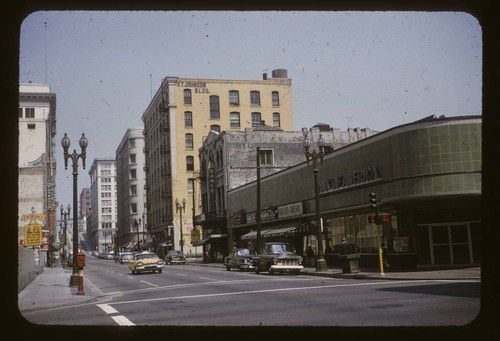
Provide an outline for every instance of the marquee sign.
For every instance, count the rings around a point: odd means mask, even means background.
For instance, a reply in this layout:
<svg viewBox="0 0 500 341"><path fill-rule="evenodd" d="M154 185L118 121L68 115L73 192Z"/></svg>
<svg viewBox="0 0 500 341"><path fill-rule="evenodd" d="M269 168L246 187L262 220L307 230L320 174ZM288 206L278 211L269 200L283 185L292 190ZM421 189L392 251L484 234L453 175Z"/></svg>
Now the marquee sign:
<svg viewBox="0 0 500 341"><path fill-rule="evenodd" d="M25 238L23 244L25 246L38 246L43 245L42 234L42 225L38 224L36 220L45 221L47 215L31 212L33 213L22 215L20 221L30 221L24 228L24 232Z"/></svg>

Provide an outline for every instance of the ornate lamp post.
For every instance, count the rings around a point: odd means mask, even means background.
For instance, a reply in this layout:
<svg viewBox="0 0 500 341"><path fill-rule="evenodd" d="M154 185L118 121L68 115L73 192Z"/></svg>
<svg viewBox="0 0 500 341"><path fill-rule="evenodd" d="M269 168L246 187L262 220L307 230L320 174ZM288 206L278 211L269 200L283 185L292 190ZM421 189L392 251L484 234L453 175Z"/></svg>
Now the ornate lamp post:
<svg viewBox="0 0 500 341"><path fill-rule="evenodd" d="M85 170L86 149L88 141L83 132L79 142L81 149L81 154L78 154L75 149L72 154L67 153L70 146L70 140L65 133L61 142L64 152L65 169L67 169L68 163L68 159L72 159L73 173L73 206L74 210L73 215L73 272L70 279L70 286L78 286L79 282L79 269L77 265L77 258L79 238L78 237L78 213L75 207L78 207L77 194L78 163L78 159L81 158Z"/></svg>
<svg viewBox="0 0 500 341"><path fill-rule="evenodd" d="M182 215L183 211L185 211L186 200L184 198L182 201L182 207L180 204L177 198L176 198L175 202L176 206L176 212L179 213L180 213L180 244L181 252L183 252L183 248L184 242L183 238L182 221Z"/></svg>
<svg viewBox="0 0 500 341"><path fill-rule="evenodd" d="M319 168L324 165L323 156L324 158L324 141L320 134L317 144L319 148L319 153L314 150L310 153L309 149L312 142L306 137L303 142L307 164L308 168L310 166L310 162L312 160L315 185L316 218L317 224L317 231L318 254L318 258L316 262L316 271L323 271L327 270L327 264L324 258L323 249L322 235L321 228L320 207L319 188Z"/></svg>
<svg viewBox="0 0 500 341"><path fill-rule="evenodd" d="M67 218L69 217L71 209L70 205L68 203L67 210L65 213L64 210L62 203L60 206L61 219L64 219L63 246L63 254L62 258L63 268L67 268Z"/></svg>

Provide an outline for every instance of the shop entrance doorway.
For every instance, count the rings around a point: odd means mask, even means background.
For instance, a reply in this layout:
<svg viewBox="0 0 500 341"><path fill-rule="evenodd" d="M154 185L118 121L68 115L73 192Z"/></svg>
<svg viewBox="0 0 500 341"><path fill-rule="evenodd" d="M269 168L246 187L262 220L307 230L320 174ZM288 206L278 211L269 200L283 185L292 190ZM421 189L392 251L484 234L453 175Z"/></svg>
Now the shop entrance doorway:
<svg viewBox="0 0 500 341"><path fill-rule="evenodd" d="M446 223L418 225L417 228L418 232L419 264L424 265L469 265L479 263L480 252L479 245L479 236L480 222L461 222L459 223Z"/></svg>

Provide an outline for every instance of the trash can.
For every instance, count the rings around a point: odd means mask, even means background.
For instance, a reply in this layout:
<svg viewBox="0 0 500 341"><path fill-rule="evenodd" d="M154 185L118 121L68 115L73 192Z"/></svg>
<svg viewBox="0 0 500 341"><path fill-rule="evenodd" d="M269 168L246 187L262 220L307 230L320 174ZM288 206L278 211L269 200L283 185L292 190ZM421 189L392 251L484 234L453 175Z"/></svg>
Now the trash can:
<svg viewBox="0 0 500 341"><path fill-rule="evenodd" d="M340 260L342 268L343 273L359 273L359 261L360 255L358 254L346 254L342 255L339 255L338 258Z"/></svg>

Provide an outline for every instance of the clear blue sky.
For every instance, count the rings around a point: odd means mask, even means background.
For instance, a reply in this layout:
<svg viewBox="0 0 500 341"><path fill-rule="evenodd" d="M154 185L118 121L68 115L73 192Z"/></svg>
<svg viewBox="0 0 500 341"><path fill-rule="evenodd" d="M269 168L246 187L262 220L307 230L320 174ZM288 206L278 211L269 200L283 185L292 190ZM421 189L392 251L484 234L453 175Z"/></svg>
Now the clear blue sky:
<svg viewBox="0 0 500 341"><path fill-rule="evenodd" d="M262 73L285 67L292 81L294 129L309 128L320 121L344 130L348 127L367 127L380 131L434 114L447 116L480 115L482 90L482 29L474 16L460 12L247 12L230 11L144 12L55 11L32 13L23 21L20 32L20 82L48 83L57 97L57 134L56 138L57 178L57 200L66 205L72 202L72 177L70 169L65 171L60 141L65 131L79 153L78 139L84 131L89 140L86 171L79 167L79 191L90 184L88 170L95 157L112 157L127 128L142 126L141 117L162 79L166 76L239 79L262 79Z"/></svg>

